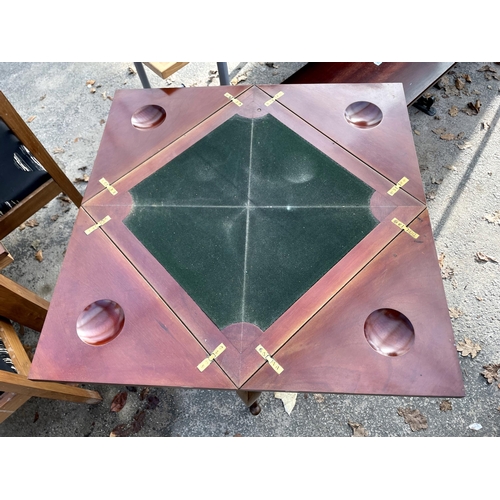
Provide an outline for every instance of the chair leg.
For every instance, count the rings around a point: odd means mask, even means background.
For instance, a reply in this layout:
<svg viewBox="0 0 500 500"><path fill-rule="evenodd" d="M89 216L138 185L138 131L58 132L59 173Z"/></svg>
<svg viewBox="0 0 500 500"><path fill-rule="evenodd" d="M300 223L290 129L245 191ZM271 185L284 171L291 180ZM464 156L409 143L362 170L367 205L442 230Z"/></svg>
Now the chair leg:
<svg viewBox="0 0 500 500"><path fill-rule="evenodd" d="M33 292L25 288L6 277L0 274L0 316L6 316L11 320L24 325L36 331L41 331L50 303Z"/></svg>
<svg viewBox="0 0 500 500"><path fill-rule="evenodd" d="M25 403L32 397L30 396L19 394L9 393L5 393L0 396L0 424L4 421L10 416Z"/></svg>

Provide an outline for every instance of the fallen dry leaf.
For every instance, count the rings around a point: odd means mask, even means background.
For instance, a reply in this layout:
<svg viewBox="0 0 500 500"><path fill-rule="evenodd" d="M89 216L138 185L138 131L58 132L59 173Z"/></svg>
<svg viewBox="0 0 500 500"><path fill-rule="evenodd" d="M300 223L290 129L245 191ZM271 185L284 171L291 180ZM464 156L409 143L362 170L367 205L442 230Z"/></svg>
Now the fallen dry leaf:
<svg viewBox="0 0 500 500"><path fill-rule="evenodd" d="M442 279L451 279L454 275L454 269L449 267L448 267L441 269L441 273Z"/></svg>
<svg viewBox="0 0 500 500"><path fill-rule="evenodd" d="M143 427L146 415L145 411L141 410L136 413L133 418L132 422L129 424L120 424L113 429L110 434L110 437L127 437L131 435L139 432Z"/></svg>
<svg viewBox="0 0 500 500"><path fill-rule="evenodd" d="M474 101L476 102L470 102L467 104L469 108L473 111L474 114L478 114L480 110L481 106L481 101L479 100Z"/></svg>
<svg viewBox="0 0 500 500"><path fill-rule="evenodd" d="M455 86L458 90L462 90L465 86L465 81L460 78L456 78L455 82Z"/></svg>
<svg viewBox="0 0 500 500"><path fill-rule="evenodd" d="M448 111L449 115L453 117L457 116L459 112L459 108L456 106L452 106L450 110Z"/></svg>
<svg viewBox="0 0 500 500"><path fill-rule="evenodd" d="M464 341L458 342L457 347L457 351L461 353L461 356L466 357L470 355L474 359L481 350L480 345L472 342L469 338L464 338Z"/></svg>
<svg viewBox="0 0 500 500"><path fill-rule="evenodd" d="M455 139L455 135L450 133L444 133L440 135L440 139L450 141Z"/></svg>
<svg viewBox="0 0 500 500"><path fill-rule="evenodd" d="M297 395L297 393L281 392L275 392L274 396L278 399L281 399L283 403L285 410L286 411L288 415L290 415L296 403Z"/></svg>
<svg viewBox="0 0 500 500"><path fill-rule="evenodd" d="M86 83L86 85L93 85L95 84L95 80L91 79L92 80L87 80Z"/></svg>
<svg viewBox="0 0 500 500"><path fill-rule="evenodd" d="M487 65L486 65L477 70L477 71L482 72L491 72L495 73L496 71L496 69L491 66Z"/></svg>
<svg viewBox="0 0 500 500"><path fill-rule="evenodd" d="M140 400L143 401L145 400L150 390L150 388L148 387L144 387L141 391L139 397Z"/></svg>
<svg viewBox="0 0 500 500"><path fill-rule="evenodd" d="M31 227L31 228L35 227L39 225L38 221L35 219L30 219L24 223L26 227Z"/></svg>
<svg viewBox="0 0 500 500"><path fill-rule="evenodd" d="M34 116L30 116L26 121L28 123L30 123L34 121L36 117L35 114Z"/></svg>
<svg viewBox="0 0 500 500"><path fill-rule="evenodd" d="M39 262L43 261L43 256L41 248L40 251L39 249L35 255L36 260L40 261Z"/></svg>
<svg viewBox="0 0 500 500"><path fill-rule="evenodd" d="M469 74L464 74L463 76L465 80L469 83L473 82L472 81L472 79Z"/></svg>
<svg viewBox="0 0 500 500"><path fill-rule="evenodd" d="M53 150L54 155L55 154L64 153L65 150L63 148L59 147L58 147Z"/></svg>
<svg viewBox="0 0 500 500"><path fill-rule="evenodd" d="M61 201L62 202L66 203L70 203L71 202L70 198L66 195L60 195L57 199Z"/></svg>
<svg viewBox="0 0 500 500"><path fill-rule="evenodd" d="M495 380L497 381L499 380L499 376L498 371L500 368L500 364L491 364L483 366L484 371L480 373L487 379L487 380L489 384L492 384Z"/></svg>
<svg viewBox="0 0 500 500"><path fill-rule="evenodd" d="M314 394L314 396L315 400L319 403L323 403L325 401L325 397L321 394Z"/></svg>
<svg viewBox="0 0 500 500"><path fill-rule="evenodd" d="M463 312L459 309L454 307L450 307L449 310L450 318L455 319L462 316L463 314Z"/></svg>
<svg viewBox="0 0 500 500"><path fill-rule="evenodd" d="M55 222L59 217L59 214L55 214L51 216L51 220Z"/></svg>
<svg viewBox="0 0 500 500"><path fill-rule="evenodd" d="M457 170L455 166L453 165L446 165L442 168L445 168L449 170L455 171Z"/></svg>
<svg viewBox="0 0 500 500"><path fill-rule="evenodd" d="M498 260L493 257L492 257L481 252L477 252L475 255L475 258L477 262L491 262L498 263Z"/></svg>
<svg viewBox="0 0 500 500"><path fill-rule="evenodd" d="M473 146L472 144L468 142L464 142L463 144L458 144L457 147L462 150L469 149L467 148L472 148Z"/></svg>
<svg viewBox="0 0 500 500"><path fill-rule="evenodd" d="M441 269L444 265L445 254L444 253L440 253L438 256L438 262Z"/></svg>
<svg viewBox="0 0 500 500"><path fill-rule="evenodd" d="M128 74L136 74L136 71L134 67L130 66L128 68Z"/></svg>
<svg viewBox="0 0 500 500"><path fill-rule="evenodd" d="M75 182L79 183L82 182L88 182L90 177L86 174L85 174L81 177L79 177L75 178Z"/></svg>
<svg viewBox="0 0 500 500"><path fill-rule="evenodd" d="M443 400L440 404L440 411L451 411L452 409L452 405L450 401L448 400Z"/></svg>
<svg viewBox="0 0 500 500"><path fill-rule="evenodd" d="M247 75L245 74L240 74L242 75L238 75L231 80L230 84L233 85L237 85L239 82L247 80Z"/></svg>
<svg viewBox="0 0 500 500"><path fill-rule="evenodd" d="M21 231L24 231L22 230L26 229L26 227L25 223L23 223L17 228Z"/></svg>
<svg viewBox="0 0 500 500"><path fill-rule="evenodd" d="M420 411L416 409L406 408L398 408L398 415L402 416L407 424L409 424L412 431L417 431L427 429L428 426L426 417L420 413Z"/></svg>
<svg viewBox="0 0 500 500"><path fill-rule="evenodd" d="M128 392L124 391L117 393L114 397L111 403L110 410L112 412L120 412L123 408L125 405L127 400Z"/></svg>
<svg viewBox="0 0 500 500"><path fill-rule="evenodd" d="M160 401L158 397L153 395L147 397L147 403L145 407L146 410L154 410L159 405Z"/></svg>
<svg viewBox="0 0 500 500"><path fill-rule="evenodd" d="M40 247L40 240L36 239L38 240L34 240L31 244L31 246L34 250L38 250Z"/></svg>
<svg viewBox="0 0 500 500"><path fill-rule="evenodd" d="M500 209L492 214L485 214L484 219L488 221L489 223L498 224L500 225Z"/></svg>
<svg viewBox="0 0 500 500"><path fill-rule="evenodd" d="M446 132L446 129L442 128L438 128L436 129L432 129L432 132L436 134L436 135L440 135Z"/></svg>
<svg viewBox="0 0 500 500"><path fill-rule="evenodd" d="M351 428L353 432L353 436L351 437L367 437L368 433L361 424L349 421L348 420L348 424Z"/></svg>

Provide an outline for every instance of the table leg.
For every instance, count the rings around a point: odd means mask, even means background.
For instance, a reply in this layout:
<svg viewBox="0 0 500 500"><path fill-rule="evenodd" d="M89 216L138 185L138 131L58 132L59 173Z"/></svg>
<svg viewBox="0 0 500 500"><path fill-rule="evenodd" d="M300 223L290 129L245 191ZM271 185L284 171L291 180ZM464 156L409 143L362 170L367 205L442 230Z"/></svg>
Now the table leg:
<svg viewBox="0 0 500 500"><path fill-rule="evenodd" d="M256 392L237 390L238 395L249 409L253 415L257 415L261 412L261 408L258 402L258 399L262 392Z"/></svg>
<svg viewBox="0 0 500 500"><path fill-rule="evenodd" d="M138 75L143 86L143 88L151 88L151 87L143 65L142 62L134 62Z"/></svg>

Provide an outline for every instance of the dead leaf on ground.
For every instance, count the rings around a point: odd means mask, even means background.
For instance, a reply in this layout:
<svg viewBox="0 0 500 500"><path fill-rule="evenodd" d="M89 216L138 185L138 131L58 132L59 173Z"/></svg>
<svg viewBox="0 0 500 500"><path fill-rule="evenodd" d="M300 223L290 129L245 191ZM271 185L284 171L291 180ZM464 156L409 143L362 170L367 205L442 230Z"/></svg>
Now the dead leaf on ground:
<svg viewBox="0 0 500 500"><path fill-rule="evenodd" d="M368 436L368 432L366 430L361 424L349 421L348 420L348 424L351 428L353 432L353 436L351 437L366 437Z"/></svg>
<svg viewBox="0 0 500 500"><path fill-rule="evenodd" d="M297 395L297 393L281 392L275 392L274 396L278 399L281 399L283 403L285 410L286 411L288 415L290 415L296 403Z"/></svg>
<svg viewBox="0 0 500 500"><path fill-rule="evenodd" d="M420 131L419 131L415 129L414 132L416 135L420 135Z"/></svg>
<svg viewBox="0 0 500 500"><path fill-rule="evenodd" d="M455 139L455 135L451 133L444 133L440 135L440 139L448 141L453 140Z"/></svg>
<svg viewBox="0 0 500 500"><path fill-rule="evenodd" d="M41 248L40 251L39 249L35 255L36 260L40 261L39 262L43 261L43 256Z"/></svg>
<svg viewBox="0 0 500 500"><path fill-rule="evenodd" d="M407 424L409 424L411 429L413 432L429 428L428 427L427 420L425 416L417 409L405 408L398 408L398 415L402 416Z"/></svg>
<svg viewBox="0 0 500 500"><path fill-rule="evenodd" d="M70 203L71 202L70 198L66 195L60 195L57 199L61 201L62 202L66 203Z"/></svg>
<svg viewBox="0 0 500 500"><path fill-rule="evenodd" d="M131 66L129 66L128 69L128 74L132 74L132 75L137 73L136 69Z"/></svg>
<svg viewBox="0 0 500 500"><path fill-rule="evenodd" d="M159 405L160 401L158 397L153 395L147 397L147 403L145 407L146 410L154 410Z"/></svg>
<svg viewBox="0 0 500 500"><path fill-rule="evenodd" d="M91 79L86 81L86 85L93 85L95 84L95 80Z"/></svg>
<svg viewBox="0 0 500 500"><path fill-rule="evenodd" d="M479 344L473 342L468 338L464 338L464 341L457 342L457 351L460 352L462 357L466 357L470 355L474 359L481 350L481 348Z"/></svg>
<svg viewBox="0 0 500 500"><path fill-rule="evenodd" d="M39 413L37 412L35 412L34 419L33 418L33 423L37 422L37 421L39 418Z"/></svg>
<svg viewBox="0 0 500 500"><path fill-rule="evenodd" d="M478 262L489 262L498 263L498 260L493 257L492 257L481 252L477 252L475 255L475 260Z"/></svg>
<svg viewBox="0 0 500 500"><path fill-rule="evenodd" d="M444 261L445 257L446 257L444 253L440 253L438 256L438 262L441 269L444 265Z"/></svg>
<svg viewBox="0 0 500 500"><path fill-rule="evenodd" d="M35 240L31 243L31 247L35 250L38 250L40 247L40 241L41 240L37 239Z"/></svg>
<svg viewBox="0 0 500 500"><path fill-rule="evenodd" d="M458 90L462 90L465 86L465 81L461 78L460 77L455 79L455 86Z"/></svg>
<svg viewBox="0 0 500 500"><path fill-rule="evenodd" d="M469 149L467 148L472 148L473 146L472 144L468 142L463 142L465 143L459 144L458 143L457 147L462 150Z"/></svg>
<svg viewBox="0 0 500 500"><path fill-rule="evenodd" d="M450 401L448 400L443 400L440 404L440 411L451 411L452 409L452 405Z"/></svg>
<svg viewBox="0 0 500 500"><path fill-rule="evenodd" d="M127 400L128 392L124 391L117 393L114 397L111 403L110 410L112 412L120 412L123 408L125 405Z"/></svg>
<svg viewBox="0 0 500 500"><path fill-rule="evenodd" d="M325 401L325 397L321 394L317 393L319 394L314 394L314 396L315 400L319 403L323 403Z"/></svg>
<svg viewBox="0 0 500 500"><path fill-rule="evenodd" d="M64 153L65 150L63 148L59 147L58 147L53 150L54 155L55 154Z"/></svg>
<svg viewBox="0 0 500 500"><path fill-rule="evenodd" d="M85 174L81 177L79 177L75 178L75 182L79 183L84 182L88 182L90 177L86 174Z"/></svg>
<svg viewBox="0 0 500 500"><path fill-rule="evenodd" d="M36 115L32 115L34 116L30 116L26 121L28 123L29 123L33 122L36 117Z"/></svg>
<svg viewBox="0 0 500 500"><path fill-rule="evenodd" d="M491 66L487 65L486 65L477 70L477 71L482 72L489 72L496 73L496 69Z"/></svg>
<svg viewBox="0 0 500 500"><path fill-rule="evenodd" d="M441 269L441 273L442 279L451 279L454 275L454 269L449 267L448 267Z"/></svg>
<svg viewBox="0 0 500 500"><path fill-rule="evenodd" d="M440 135L446 132L446 129L442 128L438 128L436 129L432 129L432 132L436 134L436 135Z"/></svg>
<svg viewBox="0 0 500 500"><path fill-rule="evenodd" d="M473 82L472 81L472 79L469 74L464 74L463 76L465 80L469 83Z"/></svg>
<svg viewBox="0 0 500 500"><path fill-rule="evenodd" d="M484 219L488 221L489 223L498 224L500 225L500 209L492 214L485 214Z"/></svg>
<svg viewBox="0 0 500 500"><path fill-rule="evenodd" d="M144 410L141 410L136 413L133 418L132 422L129 424L120 424L113 429L110 434L110 437L127 437L137 433L141 430L144 424L146 413Z"/></svg>
<svg viewBox="0 0 500 500"><path fill-rule="evenodd" d="M458 115L459 111L459 108L456 106L452 106L448 112L450 116L454 117Z"/></svg>
<svg viewBox="0 0 500 500"><path fill-rule="evenodd" d="M449 308L449 312L450 318L455 319L459 317L463 316L463 312L459 309L454 307L450 307L452 308Z"/></svg>
<svg viewBox="0 0 500 500"><path fill-rule="evenodd" d="M35 227L39 225L38 221L35 219L30 219L24 223L26 227L31 227L31 228Z"/></svg>
<svg viewBox="0 0 500 500"><path fill-rule="evenodd" d="M239 82L247 80L247 75L245 74L240 74L242 75L238 75L231 80L230 84L233 85L237 85Z"/></svg>
<svg viewBox="0 0 500 500"><path fill-rule="evenodd" d="M55 214L51 216L51 220L55 222L59 217L59 214Z"/></svg>
<svg viewBox="0 0 500 500"><path fill-rule="evenodd" d="M500 368L500 364L491 364L483 366L484 371L480 373L486 378L488 383L491 384L495 381L499 381L499 376L498 371Z"/></svg>
<svg viewBox="0 0 500 500"><path fill-rule="evenodd" d="M476 102L470 102L466 105L472 110L473 114L478 114L480 110L481 106L481 101L479 100L474 101Z"/></svg>
<svg viewBox="0 0 500 500"><path fill-rule="evenodd" d="M445 168L449 170L455 171L458 169L453 165L446 165L442 168Z"/></svg>

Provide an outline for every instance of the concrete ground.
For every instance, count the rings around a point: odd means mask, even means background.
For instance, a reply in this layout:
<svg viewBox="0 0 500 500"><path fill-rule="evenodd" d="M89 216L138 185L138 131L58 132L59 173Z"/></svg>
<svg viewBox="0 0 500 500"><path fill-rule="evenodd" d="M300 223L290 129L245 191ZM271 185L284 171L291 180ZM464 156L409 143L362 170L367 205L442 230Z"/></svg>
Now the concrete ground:
<svg viewBox="0 0 500 500"><path fill-rule="evenodd" d="M260 400L263 412L253 417L234 392L111 386L85 386L98 390L103 398L102 403L91 406L33 398L0 426L0 436L109 436L119 424L136 424L135 428L127 427L129 434L136 436L352 436L354 432L370 436L433 437L499 436L500 432L500 380L489 382L482 373L488 365L500 364L500 182L500 66L493 63L458 63L447 75L448 82L428 90L436 99L437 116L431 117L411 107L409 113L438 253L441 258L443 279L457 344L467 339L481 348L474 358L457 354L463 373L466 396L460 399L429 398L299 394L290 415L285 411L283 402L272 393L264 393ZM90 174L115 89L142 88L138 76L129 70L134 63L0 63L0 88L81 192L85 191L85 182L76 180ZM16 260L1 272L50 301L76 214L76 208L56 199L35 215L37 226L14 231L2 241ZM230 76L243 84L280 83L305 63L229 63ZM147 69L152 87L217 85L216 63L191 63L164 82ZM428 427L414 431L398 412L400 408L418 410L426 419ZM127 392L127 402L120 412L109 411L114 396L121 391ZM21 341L35 352L38 334L25 328ZM44 260L35 260L35 254L41 248Z"/></svg>

